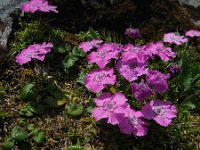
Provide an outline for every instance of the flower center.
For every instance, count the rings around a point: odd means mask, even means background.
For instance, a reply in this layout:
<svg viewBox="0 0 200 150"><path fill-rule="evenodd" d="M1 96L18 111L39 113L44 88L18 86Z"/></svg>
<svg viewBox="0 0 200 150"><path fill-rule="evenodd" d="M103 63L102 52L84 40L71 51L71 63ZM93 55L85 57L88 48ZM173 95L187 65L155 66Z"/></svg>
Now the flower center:
<svg viewBox="0 0 200 150"><path fill-rule="evenodd" d="M31 4L34 8L36 6L36 2L31 2Z"/></svg>
<svg viewBox="0 0 200 150"><path fill-rule="evenodd" d="M105 101L103 105L105 109L105 110L110 111L111 111L115 108L116 104L116 102L114 101L106 101L106 103Z"/></svg>
<svg viewBox="0 0 200 150"><path fill-rule="evenodd" d="M99 73L95 75L94 80L95 81L100 82L104 80L105 80L106 76L106 74L104 73Z"/></svg>
<svg viewBox="0 0 200 150"><path fill-rule="evenodd" d="M100 51L99 53L98 51L97 57L101 58L105 58L108 53L109 52L104 51Z"/></svg>
<svg viewBox="0 0 200 150"><path fill-rule="evenodd" d="M133 47L132 50L134 52L136 52L140 50L140 48L138 47Z"/></svg>
<svg viewBox="0 0 200 150"><path fill-rule="evenodd" d="M34 55L34 53L32 53L28 52L27 54L26 52L26 57L28 58L32 58Z"/></svg>
<svg viewBox="0 0 200 150"><path fill-rule="evenodd" d="M158 47L157 46L156 51L164 51L164 48L162 47Z"/></svg>
<svg viewBox="0 0 200 150"><path fill-rule="evenodd" d="M137 66L137 64L135 63L131 63L128 65L130 69L135 69Z"/></svg>
<svg viewBox="0 0 200 150"><path fill-rule="evenodd" d="M133 126L137 126L139 124L139 120L134 116L129 116L129 121Z"/></svg>
<svg viewBox="0 0 200 150"><path fill-rule="evenodd" d="M165 109L161 106L155 106L154 105L153 110L156 115L160 115L161 116L165 113Z"/></svg>
<svg viewBox="0 0 200 150"><path fill-rule="evenodd" d="M181 39L182 38L178 36L175 36L171 37L171 40L174 41L180 41Z"/></svg>

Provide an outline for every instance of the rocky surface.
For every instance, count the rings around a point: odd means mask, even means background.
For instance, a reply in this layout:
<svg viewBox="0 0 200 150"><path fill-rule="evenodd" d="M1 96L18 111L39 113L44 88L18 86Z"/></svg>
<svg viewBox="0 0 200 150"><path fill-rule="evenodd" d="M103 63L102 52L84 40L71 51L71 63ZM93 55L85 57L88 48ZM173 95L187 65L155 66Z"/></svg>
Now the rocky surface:
<svg viewBox="0 0 200 150"><path fill-rule="evenodd" d="M104 28L120 32L120 34L124 33L125 29L130 26L134 27L138 27L147 38L157 37L162 34L166 32L177 31L175 30L183 31L187 30L191 28L197 28L191 20L187 12L180 3L176 0L114 0L104 0L100 1L96 0L66 0L62 1L60 5L58 3L59 13L60 14L56 14L56 19L54 23L55 24L62 28L75 33L79 32L81 30L87 30L89 26L95 28L96 30Z"/></svg>
<svg viewBox="0 0 200 150"><path fill-rule="evenodd" d="M195 23L200 25L200 13L198 13L200 9L199 4L200 0L179 0L180 2L179 4L177 0L111 0L49 0L50 3L54 3L58 5L59 13L55 14L51 13L51 15L55 15L55 20L52 24L68 31L76 33L82 30L87 30L90 26L97 30L100 30L104 28L111 30L118 31L121 35L127 27L139 27L140 30L142 30L142 34L150 38L159 36L166 32L174 31L178 30L183 31L196 27L190 18L192 16ZM13 19L11 15L15 10L15 9L20 7L22 2L26 0L0 0L0 45L5 48L6 47L8 38L12 30ZM183 8L187 6L187 9ZM181 5L183 3L184 7Z"/></svg>
<svg viewBox="0 0 200 150"><path fill-rule="evenodd" d="M26 0L0 0L0 48L6 48L7 44L8 38L12 30L13 18L11 16L12 12L13 14L16 8L20 8L21 7L21 3Z"/></svg>
<svg viewBox="0 0 200 150"><path fill-rule="evenodd" d="M195 8L200 7L200 0L179 0L180 3L188 5L195 7Z"/></svg>
<svg viewBox="0 0 200 150"><path fill-rule="evenodd" d="M200 27L200 0L179 0L179 1L186 9L189 15L194 22L194 23Z"/></svg>

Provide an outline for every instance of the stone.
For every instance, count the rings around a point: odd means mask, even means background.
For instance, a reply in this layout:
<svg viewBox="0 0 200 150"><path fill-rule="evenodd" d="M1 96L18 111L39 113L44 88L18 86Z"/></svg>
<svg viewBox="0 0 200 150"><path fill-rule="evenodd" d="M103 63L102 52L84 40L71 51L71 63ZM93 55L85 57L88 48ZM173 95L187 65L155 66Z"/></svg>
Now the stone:
<svg viewBox="0 0 200 150"><path fill-rule="evenodd" d="M179 0L180 3L183 4L192 6L196 8L200 7L200 1L198 0Z"/></svg>
<svg viewBox="0 0 200 150"><path fill-rule="evenodd" d="M10 34L12 30L13 18L12 19L11 14L13 14L17 8L20 8L23 1L26 1L24 0L0 0L0 48L4 48L4 50L7 46L8 39Z"/></svg>
<svg viewBox="0 0 200 150"><path fill-rule="evenodd" d="M179 0L179 1L185 8L188 13L190 17L199 28L200 26L200 0Z"/></svg>
<svg viewBox="0 0 200 150"><path fill-rule="evenodd" d="M191 28L197 28L190 18L188 14L180 3L176 0L100 0L66 0L61 3L57 2L59 13L55 15L56 19L53 24L56 25L65 30L75 33L88 30L88 27L92 27L96 30L101 30L105 28L111 31L117 31L120 35L124 34L126 27L135 27L139 28L144 36L148 39L156 38L161 36L167 32L174 32L178 30L183 32Z"/></svg>

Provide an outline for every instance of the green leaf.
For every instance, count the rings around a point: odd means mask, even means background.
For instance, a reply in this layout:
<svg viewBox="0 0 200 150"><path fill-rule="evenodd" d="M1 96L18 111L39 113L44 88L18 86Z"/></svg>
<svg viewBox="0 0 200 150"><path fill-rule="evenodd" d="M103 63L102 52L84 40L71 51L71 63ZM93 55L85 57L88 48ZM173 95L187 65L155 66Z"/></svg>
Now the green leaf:
<svg viewBox="0 0 200 150"><path fill-rule="evenodd" d="M96 39L100 38L99 37L99 33L92 28L90 26L89 31L90 36L91 34L91 38Z"/></svg>
<svg viewBox="0 0 200 150"><path fill-rule="evenodd" d="M27 128L29 131L33 131L35 129L34 124L29 124Z"/></svg>
<svg viewBox="0 0 200 150"><path fill-rule="evenodd" d="M20 110L20 115L31 116L33 116L35 114L39 115L44 114L45 110L46 112L47 106L40 104L35 103L37 102L31 102L29 103L25 106L25 107Z"/></svg>
<svg viewBox="0 0 200 150"><path fill-rule="evenodd" d="M81 146L77 145L71 145L73 146L69 146L63 150L85 150L85 148Z"/></svg>
<svg viewBox="0 0 200 150"><path fill-rule="evenodd" d="M58 107L63 105L66 104L67 100L66 98L61 99L55 98L57 97L48 96L45 100L46 103L51 107Z"/></svg>
<svg viewBox="0 0 200 150"><path fill-rule="evenodd" d="M45 102L51 107L58 107L65 104L67 102L67 98L64 93L64 92L59 89L56 85L48 85L46 88L47 92L48 90L49 96L46 97Z"/></svg>
<svg viewBox="0 0 200 150"><path fill-rule="evenodd" d="M84 109L82 105L79 105L75 103L71 103L67 108L67 113L70 115L74 117L80 116L84 111Z"/></svg>
<svg viewBox="0 0 200 150"><path fill-rule="evenodd" d="M179 111L184 114L188 114L190 109L191 110L192 110L196 108L196 106L190 101L186 101L182 102L179 106Z"/></svg>
<svg viewBox="0 0 200 150"><path fill-rule="evenodd" d="M78 58L72 55L70 56L63 61L64 70L65 68L66 70L72 67L73 65L74 67L75 62L78 61Z"/></svg>
<svg viewBox="0 0 200 150"><path fill-rule="evenodd" d="M54 100L56 99L51 96L48 96L45 100L46 103L51 107L58 107L57 102L58 101Z"/></svg>
<svg viewBox="0 0 200 150"><path fill-rule="evenodd" d="M46 105L38 104L35 108L36 111L34 112L38 115L40 115L44 114L47 108L47 106Z"/></svg>
<svg viewBox="0 0 200 150"><path fill-rule="evenodd" d="M189 90L191 85L193 76L193 72L192 68L190 64L191 62L190 58L191 56L186 52L184 52L181 61L180 59L180 64L182 71L181 69L181 73L179 79L179 80L184 89L184 91L185 91Z"/></svg>
<svg viewBox="0 0 200 150"><path fill-rule="evenodd" d="M33 138L36 143L41 144L43 141L44 143L45 137L45 132L43 131L39 131L35 133Z"/></svg>
<svg viewBox="0 0 200 150"><path fill-rule="evenodd" d="M25 131L20 127L19 126L15 126L11 131L11 137L15 140L21 142L21 141L25 141L28 137L28 133Z"/></svg>
<svg viewBox="0 0 200 150"><path fill-rule="evenodd" d="M2 148L5 150L11 150L14 146L14 141L10 139L8 139L2 144Z"/></svg>
<svg viewBox="0 0 200 150"><path fill-rule="evenodd" d="M0 118L9 117L13 115L8 112L4 112L0 111Z"/></svg>
<svg viewBox="0 0 200 150"><path fill-rule="evenodd" d="M86 53L85 53L80 49L78 47L74 47L72 50L72 54L75 56L84 57L86 56Z"/></svg>
<svg viewBox="0 0 200 150"><path fill-rule="evenodd" d="M84 84L84 80L86 75L84 71L83 71L79 73L79 77L75 80L78 82L82 84L83 86Z"/></svg>
<svg viewBox="0 0 200 150"><path fill-rule="evenodd" d="M189 101L186 101L182 103L181 106L183 109L195 109L196 107L193 103Z"/></svg>
<svg viewBox="0 0 200 150"><path fill-rule="evenodd" d="M34 116L34 114L36 111L36 110L29 102L25 107L21 109L19 113L21 115L28 116L31 117L29 116Z"/></svg>
<svg viewBox="0 0 200 150"><path fill-rule="evenodd" d="M184 92L185 91L189 90L192 82L192 77L193 73L192 75L192 70L188 65L187 67L183 69L181 74L180 79L184 88Z"/></svg>
<svg viewBox="0 0 200 150"><path fill-rule="evenodd" d="M21 97L24 101L26 99L33 100L36 98L36 93L33 92L33 89L34 85L32 82L31 84L27 84L22 88Z"/></svg>
<svg viewBox="0 0 200 150"><path fill-rule="evenodd" d="M46 89L50 95L59 99L60 98L64 98L65 96L65 95L61 89L59 89L59 87L54 84L50 84L52 85L48 85L46 88Z"/></svg>
<svg viewBox="0 0 200 150"><path fill-rule="evenodd" d="M63 53L67 52L69 48L68 49L67 45L60 45L54 48L56 52Z"/></svg>

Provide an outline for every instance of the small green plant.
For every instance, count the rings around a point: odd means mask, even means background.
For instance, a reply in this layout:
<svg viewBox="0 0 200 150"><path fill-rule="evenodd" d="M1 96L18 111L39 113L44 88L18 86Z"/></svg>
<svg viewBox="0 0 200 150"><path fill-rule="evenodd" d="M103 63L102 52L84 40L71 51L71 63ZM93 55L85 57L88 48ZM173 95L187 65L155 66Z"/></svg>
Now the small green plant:
<svg viewBox="0 0 200 150"><path fill-rule="evenodd" d="M84 111L84 109L82 105L79 105L75 103L71 103L68 107L67 105L67 112L70 116L75 117L80 116Z"/></svg>
<svg viewBox="0 0 200 150"><path fill-rule="evenodd" d="M24 130L19 126L15 126L11 131L11 135L12 139L16 140L16 141L20 142L24 141L28 139L28 132Z"/></svg>
<svg viewBox="0 0 200 150"><path fill-rule="evenodd" d="M58 107L62 105L66 104L66 103L68 100L67 96L65 96L64 92L57 87L59 86L53 85L48 85L46 88L48 95L45 100L46 103L51 107Z"/></svg>
<svg viewBox="0 0 200 150"><path fill-rule="evenodd" d="M35 100L37 95L35 91L34 92L34 88L35 84L33 83L29 83L31 84L27 84L22 88L21 95L20 95L22 100Z"/></svg>
<svg viewBox="0 0 200 150"><path fill-rule="evenodd" d="M83 147L78 145L71 145L73 146L69 146L63 150L87 150Z"/></svg>
<svg viewBox="0 0 200 150"><path fill-rule="evenodd" d="M2 148L5 150L11 150L14 146L15 143L13 142L15 141L9 138L8 139L7 138L3 144L2 143Z"/></svg>
<svg viewBox="0 0 200 150"><path fill-rule="evenodd" d="M101 37L99 33L92 28L91 27L87 30L89 31L84 32L82 31L78 34L77 35L81 40L86 41L84 40L95 39L100 39Z"/></svg>
<svg viewBox="0 0 200 150"><path fill-rule="evenodd" d="M47 108L47 106L45 105L40 104L32 101L33 102L29 102L29 103L25 105L25 107L20 110L19 114L24 116L28 116L28 117L36 115L40 115L44 114Z"/></svg>

